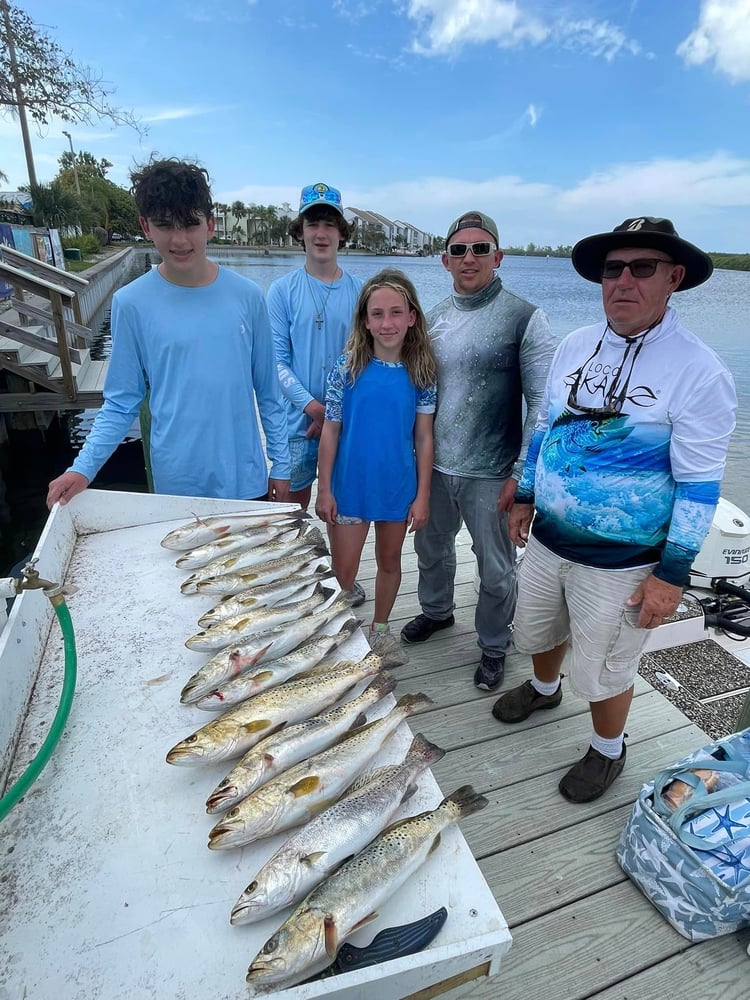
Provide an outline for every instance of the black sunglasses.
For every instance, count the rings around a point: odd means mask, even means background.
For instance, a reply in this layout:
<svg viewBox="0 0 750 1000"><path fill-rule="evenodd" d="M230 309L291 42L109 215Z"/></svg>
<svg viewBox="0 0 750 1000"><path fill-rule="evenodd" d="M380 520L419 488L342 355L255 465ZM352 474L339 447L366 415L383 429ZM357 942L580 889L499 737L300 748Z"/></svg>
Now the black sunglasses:
<svg viewBox="0 0 750 1000"><path fill-rule="evenodd" d="M450 244L447 248L448 255L454 257L464 257L470 249L474 257L486 256L496 251L497 247L493 243L486 241L471 243L456 243Z"/></svg>
<svg viewBox="0 0 750 1000"><path fill-rule="evenodd" d="M664 263L674 266L674 261L664 258L638 258L630 261L626 261L614 259L606 261L602 264L601 278L606 279L618 279L627 266L633 278L647 278L654 275L659 263Z"/></svg>

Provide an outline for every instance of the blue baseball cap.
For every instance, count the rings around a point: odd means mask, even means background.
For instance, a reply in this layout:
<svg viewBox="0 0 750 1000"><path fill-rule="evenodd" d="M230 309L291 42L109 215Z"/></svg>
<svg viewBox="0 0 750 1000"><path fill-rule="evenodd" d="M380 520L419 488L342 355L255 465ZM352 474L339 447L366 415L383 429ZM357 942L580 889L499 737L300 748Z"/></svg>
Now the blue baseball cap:
<svg viewBox="0 0 750 1000"><path fill-rule="evenodd" d="M304 187L301 192L299 210L300 215L315 206L326 206L333 209L343 216L342 198L340 191L324 183L320 182Z"/></svg>

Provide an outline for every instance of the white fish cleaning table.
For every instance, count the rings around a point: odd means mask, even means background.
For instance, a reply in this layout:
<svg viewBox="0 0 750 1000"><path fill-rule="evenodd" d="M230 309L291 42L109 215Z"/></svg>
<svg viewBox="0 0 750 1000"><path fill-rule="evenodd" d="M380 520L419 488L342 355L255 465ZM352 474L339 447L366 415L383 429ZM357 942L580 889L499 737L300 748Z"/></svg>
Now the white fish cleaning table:
<svg viewBox="0 0 750 1000"><path fill-rule="evenodd" d="M184 640L197 630L197 618L215 601L211 597L179 594L179 584L188 574L175 568L176 552L159 547L164 534L198 514L233 513L270 505L89 490L50 516L35 553L40 577L77 588L68 600L78 651L78 687L64 735L42 775L0 826L0 1000L166 1000L244 1000L254 992L244 981L248 964L287 913L250 926L231 927L228 913L242 890L288 833L238 850L210 852L206 836L218 817L205 814L205 799L233 763L191 768L167 765L166 750L214 716L178 702L182 685L209 655L186 650ZM445 905L449 918L431 946L415 955L274 993L285 1000L331 997L353 1000L394 1000L420 993L433 997L470 978L495 974L512 941L506 923L459 829L453 826L429 860L350 941L363 947L384 927L407 923ZM49 601L39 592L26 592L16 600L0 643L0 788L9 787L36 753L54 718L63 678L63 641ZM443 797L429 772L397 817L434 807ZM412 736L404 723L375 763L401 760ZM360 630L341 649L341 656L359 659L369 650ZM401 683L395 696L408 693Z"/></svg>

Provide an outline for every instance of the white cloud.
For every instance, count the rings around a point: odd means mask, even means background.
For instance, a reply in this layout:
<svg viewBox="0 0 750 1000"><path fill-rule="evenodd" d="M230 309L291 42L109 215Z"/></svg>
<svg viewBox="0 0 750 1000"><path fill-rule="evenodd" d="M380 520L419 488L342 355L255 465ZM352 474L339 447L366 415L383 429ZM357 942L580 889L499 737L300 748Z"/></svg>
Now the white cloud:
<svg viewBox="0 0 750 1000"><path fill-rule="evenodd" d="M722 73L734 82L750 79L750 0L703 0L698 25L676 50L688 65L702 65L708 62L713 62L715 70Z"/></svg>
<svg viewBox="0 0 750 1000"><path fill-rule="evenodd" d="M154 112L149 115L144 115L143 120L147 123L153 123L165 121L180 120L214 113L219 110L223 109L206 106L191 106L182 108L171 108Z"/></svg>
<svg viewBox="0 0 750 1000"><path fill-rule="evenodd" d="M541 111L532 103L526 108L525 115L529 123L533 127L535 127L541 115Z"/></svg>
<svg viewBox="0 0 750 1000"><path fill-rule="evenodd" d="M583 51L594 57L601 57L610 62L622 52L637 56L641 51L641 46L633 40L628 38L622 30L606 21L595 21L591 18L578 21L561 21L555 26L554 37L563 47Z"/></svg>
<svg viewBox="0 0 750 1000"><path fill-rule="evenodd" d="M430 176L378 186L360 187L341 179L344 204L377 211L388 217L402 219L428 231L441 234L452 218L473 207L487 212L497 220L504 245L525 245L530 241L543 245L571 244L591 233L611 230L624 219L643 214L671 217L681 235L707 249L747 252L750 227L750 162L719 151L701 159L680 160L658 159L643 162L615 163L566 187L535 182L519 175L494 175L475 182L449 176ZM278 204L287 201L296 209L299 188L277 186L249 186L240 190L216 192L217 200Z"/></svg>
<svg viewBox="0 0 750 1000"><path fill-rule="evenodd" d="M549 44L584 52L610 61L623 52L638 55L641 51L640 45L626 36L622 30L606 21L597 21L591 18L576 20L562 18L547 20L520 6L515 0L408 0L406 10L408 17L419 24L424 32L424 38L412 41L412 50L423 55L453 55L465 45L493 43L502 48Z"/></svg>
<svg viewBox="0 0 750 1000"><path fill-rule="evenodd" d="M617 164L583 179L575 187L561 194L561 206L566 209L594 211L626 216L646 214L667 215L699 207L702 211L731 207L750 208L750 162L718 151L708 158L683 160L659 159L638 163Z"/></svg>
<svg viewBox="0 0 750 1000"><path fill-rule="evenodd" d="M427 24L426 43L414 41L413 50L425 54L449 54L468 43L494 42L501 47L513 47L527 42L537 44L545 40L549 34L549 29L537 18L522 11L514 0L408 0L407 13L410 18L422 24Z"/></svg>

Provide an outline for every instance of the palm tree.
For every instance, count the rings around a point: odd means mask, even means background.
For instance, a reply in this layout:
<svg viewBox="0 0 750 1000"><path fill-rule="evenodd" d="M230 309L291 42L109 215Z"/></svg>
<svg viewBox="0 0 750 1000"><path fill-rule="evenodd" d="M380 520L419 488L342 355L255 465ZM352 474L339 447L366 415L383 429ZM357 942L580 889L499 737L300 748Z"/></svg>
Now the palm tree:
<svg viewBox="0 0 750 1000"><path fill-rule="evenodd" d="M31 194L33 204L32 213L35 225L61 229L77 225L81 209L81 205L77 196L65 188L57 178L48 184L34 184L25 189Z"/></svg>
<svg viewBox="0 0 750 1000"><path fill-rule="evenodd" d="M235 200L231 206L231 214L238 220L246 218L248 213L245 204L240 200ZM233 226L233 231L244 237L241 241L243 243L247 243L247 230L239 221Z"/></svg>
<svg viewBox="0 0 750 1000"><path fill-rule="evenodd" d="M271 245L274 231L278 221L278 210L276 206L272 205L268 205L265 210L266 238L267 245Z"/></svg>

